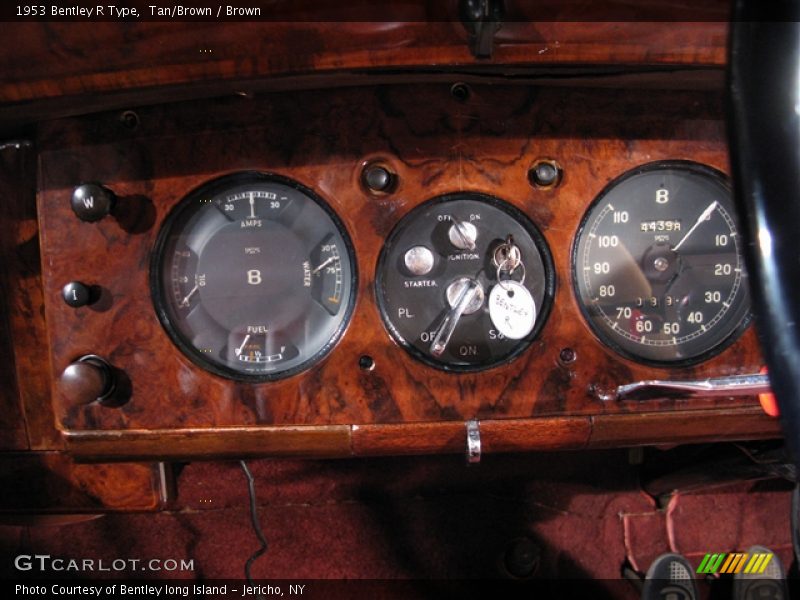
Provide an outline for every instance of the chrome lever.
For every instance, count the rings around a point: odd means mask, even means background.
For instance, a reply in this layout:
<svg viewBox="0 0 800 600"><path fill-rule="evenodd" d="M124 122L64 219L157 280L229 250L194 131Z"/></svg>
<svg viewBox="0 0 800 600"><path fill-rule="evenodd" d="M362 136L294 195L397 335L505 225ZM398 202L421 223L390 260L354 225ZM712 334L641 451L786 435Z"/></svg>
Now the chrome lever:
<svg viewBox="0 0 800 600"><path fill-rule="evenodd" d="M662 398L693 398L698 397L752 395L771 392L769 377L765 374L747 374L691 381L649 380L618 386L615 400L644 400Z"/></svg>

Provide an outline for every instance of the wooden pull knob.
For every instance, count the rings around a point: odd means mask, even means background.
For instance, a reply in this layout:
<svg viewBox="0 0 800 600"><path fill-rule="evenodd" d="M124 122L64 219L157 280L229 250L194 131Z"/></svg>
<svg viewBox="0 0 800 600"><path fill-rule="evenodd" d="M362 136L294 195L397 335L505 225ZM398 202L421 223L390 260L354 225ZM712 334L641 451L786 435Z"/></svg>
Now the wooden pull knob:
<svg viewBox="0 0 800 600"><path fill-rule="evenodd" d="M110 396L114 389L114 382L111 369L107 362L101 358L93 355L87 355L70 364L63 372L60 378L61 390L68 402L73 405L82 405L97 401L102 402Z"/></svg>

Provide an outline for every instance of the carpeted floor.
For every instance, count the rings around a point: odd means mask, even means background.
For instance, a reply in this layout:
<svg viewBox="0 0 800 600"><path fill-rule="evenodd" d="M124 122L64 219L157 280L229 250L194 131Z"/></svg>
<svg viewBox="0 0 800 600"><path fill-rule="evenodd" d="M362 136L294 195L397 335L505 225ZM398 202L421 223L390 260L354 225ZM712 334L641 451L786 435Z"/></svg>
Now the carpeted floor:
<svg viewBox="0 0 800 600"><path fill-rule="evenodd" d="M663 508L639 488L639 468L630 464L627 450L483 457L481 465L466 467L462 457L419 457L334 461L250 461L256 482L260 520L270 549L252 565L255 579L345 578L350 579L417 579L512 578L508 568L524 571L536 563L534 578L585 578L598 580L596 597L637 597L634 587L605 586L604 580L619 580L624 562L643 572L657 555L671 549L684 553L696 566L706 552L744 550L756 543L772 548L788 566L791 556L789 485L777 480L733 484L675 496ZM118 514L64 527L0 527L4 576L9 576L11 557L24 553L69 557L194 559L194 571L177 576L203 579L242 578L245 561L259 546L250 521L245 475L236 461L186 464L179 475L179 495L172 510L158 514ZM720 597L713 591L725 584L704 585L704 596Z"/></svg>

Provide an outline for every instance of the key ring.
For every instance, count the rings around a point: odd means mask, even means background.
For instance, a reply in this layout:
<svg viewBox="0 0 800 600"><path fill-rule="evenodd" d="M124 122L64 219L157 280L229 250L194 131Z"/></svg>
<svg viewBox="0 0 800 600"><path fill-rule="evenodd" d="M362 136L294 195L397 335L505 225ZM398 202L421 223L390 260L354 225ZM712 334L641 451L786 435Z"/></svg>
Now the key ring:
<svg viewBox="0 0 800 600"><path fill-rule="evenodd" d="M505 281L514 281L521 285L524 283L526 275L526 270L525 265L521 261L510 270L504 268L509 259L505 259L497 268L497 276L498 284L507 292L509 291L509 287L505 285ZM519 266L521 274L519 281L516 281L510 277ZM505 271L508 273L509 277L504 280L500 275Z"/></svg>
<svg viewBox="0 0 800 600"><path fill-rule="evenodd" d="M520 248L514 244L513 237L509 234L504 242L497 247L493 255L493 261L496 266L501 269L513 273L522 260Z"/></svg>

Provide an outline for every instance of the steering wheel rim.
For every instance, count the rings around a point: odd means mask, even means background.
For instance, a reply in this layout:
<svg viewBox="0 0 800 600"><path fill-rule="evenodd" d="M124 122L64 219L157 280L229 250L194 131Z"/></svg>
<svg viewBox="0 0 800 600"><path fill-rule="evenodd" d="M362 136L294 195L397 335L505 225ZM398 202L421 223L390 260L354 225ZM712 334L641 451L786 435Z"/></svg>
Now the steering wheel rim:
<svg viewBox="0 0 800 600"><path fill-rule="evenodd" d="M796 461L800 458L800 196L800 36L800 5L790 2L773 3L756 0L736 0L731 31L728 84L730 149L736 202L743 219L742 227L748 240L746 261L748 266L757 329L769 371L772 387L778 402L786 442ZM784 13L776 16L776 8Z"/></svg>

